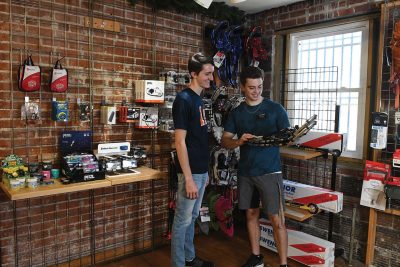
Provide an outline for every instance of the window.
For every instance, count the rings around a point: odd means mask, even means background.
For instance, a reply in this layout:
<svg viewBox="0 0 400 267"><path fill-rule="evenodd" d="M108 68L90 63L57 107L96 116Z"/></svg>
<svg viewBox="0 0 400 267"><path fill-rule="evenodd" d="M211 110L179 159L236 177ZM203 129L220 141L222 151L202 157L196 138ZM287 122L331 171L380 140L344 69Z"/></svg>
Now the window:
<svg viewBox="0 0 400 267"><path fill-rule="evenodd" d="M339 132L346 134L346 141L344 149L343 156L355 158L362 158L364 137L365 105L367 78L368 46L369 23L366 21L353 23L290 34L289 69L310 70L333 69L337 70L333 76L329 70L326 74L320 75L315 75L314 79L322 79L315 82L318 86L318 90L326 91L325 95L329 95L328 91L335 87L336 103L340 105L339 122ZM309 97L311 102L313 96L312 92L315 87L310 86L305 93L300 94L292 93L292 98L302 98ZM316 111L319 118L318 123L326 124L326 121L320 121L325 117L334 118L335 109L327 109L331 114L318 114L318 110ZM292 92L301 89L305 89L302 81ZM300 76L295 79L300 79L305 82L310 77ZM331 80L332 76L336 79Z"/></svg>

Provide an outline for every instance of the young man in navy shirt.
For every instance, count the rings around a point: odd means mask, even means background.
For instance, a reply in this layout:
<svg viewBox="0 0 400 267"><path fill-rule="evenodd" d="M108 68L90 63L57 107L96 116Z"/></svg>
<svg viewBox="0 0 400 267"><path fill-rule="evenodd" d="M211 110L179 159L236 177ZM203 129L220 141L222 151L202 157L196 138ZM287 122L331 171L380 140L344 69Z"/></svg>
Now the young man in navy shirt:
<svg viewBox="0 0 400 267"><path fill-rule="evenodd" d="M189 87L178 93L173 104L173 116L175 131L175 142L179 163L176 164L178 175L178 185L176 205L174 220L172 230L171 253L172 267L194 266L199 267L213 267L214 263L203 260L196 256L193 240L194 236L194 225L200 209L205 188L208 183L208 164L209 154L208 143L207 122L205 117L204 104L200 95L203 90L210 87L213 77L214 68L212 58L207 57L200 53L197 53L190 58L188 62L188 70L191 76L191 82Z"/></svg>
<svg viewBox="0 0 400 267"><path fill-rule="evenodd" d="M248 140L256 136L270 136L290 126L287 114L283 107L279 104L263 98L261 94L263 87L263 71L256 67L247 67L240 74L241 89L245 96L245 102L242 103L230 113L224 127L224 132L222 138L222 146L229 149L240 147L240 157L238 171L238 186L239 208L246 211L246 219L249 239L252 253L243 267L264 267L263 257L260 253L259 203L261 198L263 207L272 225L274 232L274 238L280 258L281 267L287 266L287 254L288 244L283 211L283 184L279 151L279 147L269 147L253 146L246 144ZM237 139L233 137L237 134Z"/></svg>

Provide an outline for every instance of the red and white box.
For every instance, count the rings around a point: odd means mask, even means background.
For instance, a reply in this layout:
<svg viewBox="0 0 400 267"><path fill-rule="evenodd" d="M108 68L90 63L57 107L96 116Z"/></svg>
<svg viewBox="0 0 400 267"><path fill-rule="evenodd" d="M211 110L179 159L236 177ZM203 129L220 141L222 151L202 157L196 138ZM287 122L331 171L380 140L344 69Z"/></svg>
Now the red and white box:
<svg viewBox="0 0 400 267"><path fill-rule="evenodd" d="M344 142L345 136L344 134L335 133L319 132L310 131L305 135L301 137L297 140L295 142L296 144L304 147L320 149L337 150L342 151Z"/></svg>
<svg viewBox="0 0 400 267"><path fill-rule="evenodd" d="M335 213L337 213L343 210L343 193L327 189L299 183L287 180L284 180L284 194L285 200L290 202L307 206L315 205L319 209Z"/></svg>
<svg viewBox="0 0 400 267"><path fill-rule="evenodd" d="M360 204L361 205L381 210L385 210L386 206L385 183L390 175L390 165L388 164L377 162L367 160L365 166L363 183Z"/></svg>
<svg viewBox="0 0 400 267"><path fill-rule="evenodd" d="M334 259L335 244L326 240L292 229L288 229L288 257L308 266L323 267L329 267L334 266ZM260 228L261 232L260 241L260 245L276 252L277 250L273 235L273 229L269 222L264 219L260 219Z"/></svg>

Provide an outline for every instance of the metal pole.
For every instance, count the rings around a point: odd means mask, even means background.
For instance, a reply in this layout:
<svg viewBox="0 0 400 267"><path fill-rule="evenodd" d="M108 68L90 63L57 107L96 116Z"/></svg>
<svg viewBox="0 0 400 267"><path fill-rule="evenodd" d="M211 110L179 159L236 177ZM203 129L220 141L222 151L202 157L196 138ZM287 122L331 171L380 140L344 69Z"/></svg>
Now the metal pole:
<svg viewBox="0 0 400 267"><path fill-rule="evenodd" d="M348 266L352 266L353 253L354 249L354 245L355 227L356 215L357 211L356 207L353 207L352 216L352 224L351 229L350 242L350 246L349 259Z"/></svg>

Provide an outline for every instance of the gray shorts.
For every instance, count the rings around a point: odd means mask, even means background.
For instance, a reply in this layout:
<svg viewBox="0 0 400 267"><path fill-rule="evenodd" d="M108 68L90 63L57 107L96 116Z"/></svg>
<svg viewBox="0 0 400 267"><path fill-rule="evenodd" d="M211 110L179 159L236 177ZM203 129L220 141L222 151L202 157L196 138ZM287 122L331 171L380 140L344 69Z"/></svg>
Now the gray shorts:
<svg viewBox="0 0 400 267"><path fill-rule="evenodd" d="M250 177L244 176L238 176L238 191L239 209L259 208L260 204L260 197L261 199L263 208L266 214L276 215L279 214L280 208L284 208L283 182L282 173L274 173L270 174L266 174L261 176L254 176Z"/></svg>

